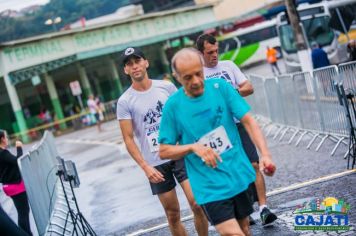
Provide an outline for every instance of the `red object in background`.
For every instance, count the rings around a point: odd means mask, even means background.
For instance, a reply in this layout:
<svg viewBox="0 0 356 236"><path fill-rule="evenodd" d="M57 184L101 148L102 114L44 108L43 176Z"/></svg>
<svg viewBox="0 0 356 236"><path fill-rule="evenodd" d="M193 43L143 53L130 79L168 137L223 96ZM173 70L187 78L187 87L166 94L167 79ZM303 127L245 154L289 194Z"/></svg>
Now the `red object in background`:
<svg viewBox="0 0 356 236"><path fill-rule="evenodd" d="M265 21L265 19L261 14L260 16L256 16L248 19L247 20L237 21L234 23L234 28L244 28L255 24L261 22Z"/></svg>
<svg viewBox="0 0 356 236"><path fill-rule="evenodd" d="M61 31L66 30L70 30L71 29L70 24L68 24L66 25L60 29Z"/></svg>
<svg viewBox="0 0 356 236"><path fill-rule="evenodd" d="M81 17L80 20L80 21L82 28L85 28L86 18L85 17Z"/></svg>

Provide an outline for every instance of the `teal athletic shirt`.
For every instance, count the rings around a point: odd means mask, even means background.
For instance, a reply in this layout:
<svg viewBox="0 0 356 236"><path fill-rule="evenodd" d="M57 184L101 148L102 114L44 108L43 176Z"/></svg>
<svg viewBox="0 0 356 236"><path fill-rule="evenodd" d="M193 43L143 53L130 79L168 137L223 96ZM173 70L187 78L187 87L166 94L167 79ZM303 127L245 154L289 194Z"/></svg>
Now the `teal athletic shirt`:
<svg viewBox="0 0 356 236"><path fill-rule="evenodd" d="M204 94L196 98L188 97L182 88L170 96L163 109L163 115L160 126L159 139L159 143L174 145L178 143L181 145L195 143L199 138L218 127L223 125L233 146L233 148L221 154L222 163L218 162L218 166L215 169L206 165L198 156L193 153L188 154L184 157L187 172L194 196L198 204L202 204L227 199L232 197L247 189L249 184L255 181L255 172L243 149L237 128L233 118L234 117L240 120L250 109L249 106L233 87L224 80L220 79L211 79L205 81L205 85Z"/></svg>

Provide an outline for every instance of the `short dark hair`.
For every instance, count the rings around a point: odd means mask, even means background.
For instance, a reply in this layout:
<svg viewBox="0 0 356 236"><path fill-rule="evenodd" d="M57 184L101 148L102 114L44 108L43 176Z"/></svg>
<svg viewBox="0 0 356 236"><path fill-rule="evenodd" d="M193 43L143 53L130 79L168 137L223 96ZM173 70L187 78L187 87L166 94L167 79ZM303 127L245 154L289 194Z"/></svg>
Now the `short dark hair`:
<svg viewBox="0 0 356 236"><path fill-rule="evenodd" d="M215 44L217 41L215 37L213 35L209 34L203 34L199 36L196 41L196 46L198 50L202 53L203 53L204 49L204 42L206 41L210 44Z"/></svg>

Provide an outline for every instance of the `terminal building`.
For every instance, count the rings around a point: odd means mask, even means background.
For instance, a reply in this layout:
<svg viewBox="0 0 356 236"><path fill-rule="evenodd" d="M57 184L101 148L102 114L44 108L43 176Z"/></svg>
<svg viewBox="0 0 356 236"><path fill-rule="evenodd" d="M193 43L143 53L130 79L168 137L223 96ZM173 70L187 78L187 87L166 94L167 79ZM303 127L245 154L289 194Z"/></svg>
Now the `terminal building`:
<svg viewBox="0 0 356 236"><path fill-rule="evenodd" d="M220 25L226 20L240 15L247 12L252 12L266 5L282 1L268 0L250 0L247 5L244 0L226 0L222 1L202 0L130 0L127 4L141 4L144 14L139 14L123 19L112 19L108 21L89 24L85 28L80 27L45 35L7 42L0 44L0 128L7 130L10 134L24 132L39 125L38 116L42 108L46 108L54 115L56 120L61 120L73 114L73 109L79 105L77 98L71 93L70 82L78 81L82 91L81 99L85 102L89 94L98 95L104 102L115 101L130 85L130 81L123 72L119 59L120 52L128 46L141 46L150 61L149 76L154 79L159 79L166 73L170 73L169 60L180 47L192 46L196 37L207 29L212 29ZM60 127L65 129L65 123Z"/></svg>

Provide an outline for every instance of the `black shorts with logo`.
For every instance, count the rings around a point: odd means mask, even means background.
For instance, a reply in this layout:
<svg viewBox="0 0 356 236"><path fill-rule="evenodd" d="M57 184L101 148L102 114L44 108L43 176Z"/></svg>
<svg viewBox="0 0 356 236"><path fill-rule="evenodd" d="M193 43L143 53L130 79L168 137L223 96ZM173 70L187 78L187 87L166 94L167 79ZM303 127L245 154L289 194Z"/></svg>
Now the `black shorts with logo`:
<svg viewBox="0 0 356 236"><path fill-rule="evenodd" d="M253 213L253 209L251 201L246 190L231 198L224 200L216 201L204 204L201 205L201 206L205 213L207 217L209 222L213 225L217 225L231 219L241 220Z"/></svg>
<svg viewBox="0 0 356 236"><path fill-rule="evenodd" d="M255 146L244 127L241 123L238 123L237 125L243 148L245 152L251 163L255 162L259 162L259 157Z"/></svg>
<svg viewBox="0 0 356 236"><path fill-rule="evenodd" d="M180 183L187 179L188 179L186 172L185 165L183 157L182 159L175 161L170 161L160 165L154 167L160 172L161 172L164 177L165 181L164 182L156 183L150 183L151 188L153 196L154 195L161 194L167 192L171 190L176 187L176 183L175 179Z"/></svg>

